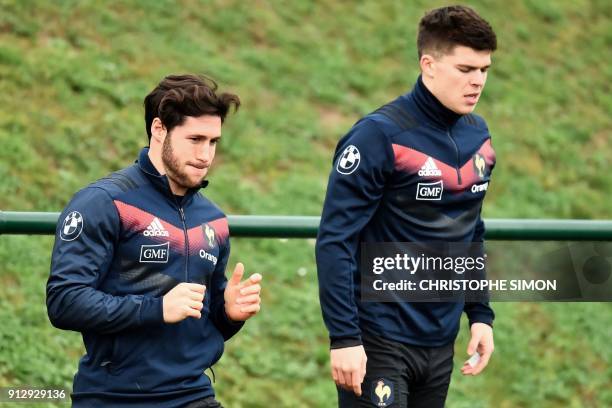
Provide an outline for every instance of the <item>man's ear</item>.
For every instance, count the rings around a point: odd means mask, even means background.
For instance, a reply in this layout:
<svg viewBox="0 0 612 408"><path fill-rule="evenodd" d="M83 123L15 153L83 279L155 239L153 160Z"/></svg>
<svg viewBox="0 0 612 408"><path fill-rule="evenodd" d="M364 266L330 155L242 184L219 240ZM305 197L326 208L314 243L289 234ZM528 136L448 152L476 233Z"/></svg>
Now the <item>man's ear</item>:
<svg viewBox="0 0 612 408"><path fill-rule="evenodd" d="M157 117L153 119L151 126L151 131L152 137L155 141L163 144L164 141L167 133L166 129L159 118Z"/></svg>
<svg viewBox="0 0 612 408"><path fill-rule="evenodd" d="M435 58L430 54L423 54L420 59L419 64L420 62L420 67L423 74L424 75L432 79L435 75Z"/></svg>

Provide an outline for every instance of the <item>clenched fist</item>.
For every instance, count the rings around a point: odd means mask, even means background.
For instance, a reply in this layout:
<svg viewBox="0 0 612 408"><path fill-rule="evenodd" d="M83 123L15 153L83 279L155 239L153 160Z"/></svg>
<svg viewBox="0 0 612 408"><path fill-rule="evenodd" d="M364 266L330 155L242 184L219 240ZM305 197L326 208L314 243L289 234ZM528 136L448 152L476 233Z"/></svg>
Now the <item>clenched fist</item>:
<svg viewBox="0 0 612 408"><path fill-rule="evenodd" d="M176 323L182 321L188 317L201 318L201 310L203 307L203 303L206 286L193 283L180 283L168 292L163 298L163 317L165 323Z"/></svg>

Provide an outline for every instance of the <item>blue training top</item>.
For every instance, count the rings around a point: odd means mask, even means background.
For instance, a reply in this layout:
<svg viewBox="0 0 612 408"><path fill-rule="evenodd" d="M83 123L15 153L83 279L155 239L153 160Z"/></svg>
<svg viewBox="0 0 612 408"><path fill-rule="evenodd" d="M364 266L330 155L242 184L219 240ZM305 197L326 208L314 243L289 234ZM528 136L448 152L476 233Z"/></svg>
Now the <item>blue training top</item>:
<svg viewBox="0 0 612 408"><path fill-rule="evenodd" d="M338 143L329 180L316 246L316 255L322 312L334 348L361 344L361 332L365 331L404 343L422 346L442 346L456 339L462 310L467 313L470 323L481 322L491 325L495 315L487 303L472 303L362 302L360 296L360 244L370 242L483 242L484 226L480 216L482 204L495 162L495 155L487 126L482 118L473 114L459 115L443 106L426 87L420 76L413 90L358 121Z"/></svg>
<svg viewBox="0 0 612 408"><path fill-rule="evenodd" d="M81 332L87 353L81 359L74 381L72 398L74 407L97 406L128 407L182 407L191 402L214 394L210 379L203 372L222 356L225 341L235 334L242 326L242 322L232 322L225 313L224 292L227 281L224 274L230 251L228 224L225 215L196 189L190 189L183 198L173 195L166 176L160 175L150 161L147 147L141 151L137 163L98 181L76 193L59 218L47 289L48 314L53 325L59 328ZM162 297L181 281L207 285L201 319L189 318L175 324L164 323Z"/></svg>

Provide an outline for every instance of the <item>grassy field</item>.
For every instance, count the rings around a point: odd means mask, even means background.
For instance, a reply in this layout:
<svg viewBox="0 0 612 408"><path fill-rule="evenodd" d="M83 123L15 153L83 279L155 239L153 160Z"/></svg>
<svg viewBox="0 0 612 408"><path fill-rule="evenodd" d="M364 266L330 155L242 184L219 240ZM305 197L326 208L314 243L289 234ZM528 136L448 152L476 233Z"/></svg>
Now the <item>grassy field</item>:
<svg viewBox="0 0 612 408"><path fill-rule="evenodd" d="M142 98L165 74L186 72L207 73L241 96L244 104L237 116L229 118L206 193L229 214L319 215L336 140L360 117L411 88L418 72L414 42L419 18L440 1L200 1L0 1L0 210L59 211L78 188L132 162L146 138L143 126ZM469 2L497 29L499 43L484 96L476 111L487 119L499 160L485 206L485 217L609 219L612 182L608 166L612 161L611 88L612 5L606 0L548 1L528 0L509 2L481 0ZM230 407L333 407L336 393L329 376L328 343L318 304L313 240L264 240L234 239L231 264L242 260L250 271L264 274L263 309L227 347L222 361L215 367L219 399ZM497 303L496 352L484 376L464 378L457 372L466 357L467 331L465 321L457 343L454 374L448 400L449 407L612 407L612 306L600 303ZM0 387L21 385L70 387L82 348L79 334L54 329L47 320L44 299L52 237L0 236Z"/></svg>

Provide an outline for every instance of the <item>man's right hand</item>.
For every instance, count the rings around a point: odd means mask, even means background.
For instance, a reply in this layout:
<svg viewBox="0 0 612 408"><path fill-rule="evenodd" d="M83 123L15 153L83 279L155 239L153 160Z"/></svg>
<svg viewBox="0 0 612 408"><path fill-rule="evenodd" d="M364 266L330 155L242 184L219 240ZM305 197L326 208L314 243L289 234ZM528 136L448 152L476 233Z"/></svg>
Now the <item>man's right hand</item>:
<svg viewBox="0 0 612 408"><path fill-rule="evenodd" d="M180 283L163 296L163 317L165 323L176 323L182 321L188 317L201 318L201 310L203 307L203 303L206 286L193 283Z"/></svg>
<svg viewBox="0 0 612 408"><path fill-rule="evenodd" d="M358 396L362 395L361 386L366 373L366 367L367 357L363 345L330 350L330 356L332 376L336 384L342 388L353 392Z"/></svg>

